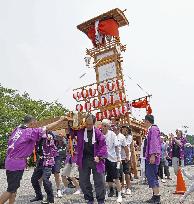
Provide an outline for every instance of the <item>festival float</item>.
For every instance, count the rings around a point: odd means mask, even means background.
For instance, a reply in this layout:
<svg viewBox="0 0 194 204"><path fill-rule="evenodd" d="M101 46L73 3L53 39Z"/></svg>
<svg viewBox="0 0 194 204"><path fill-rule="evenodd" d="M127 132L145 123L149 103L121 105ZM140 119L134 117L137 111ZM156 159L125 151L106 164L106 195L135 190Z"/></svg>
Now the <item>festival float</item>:
<svg viewBox="0 0 194 204"><path fill-rule="evenodd" d="M134 140L136 140L137 144L141 145L142 137L145 135L146 129L143 122L133 118L131 112L132 108L142 108L146 109L147 113L151 115L152 111L149 101L150 95L131 101L126 97L126 92L122 64L123 60L122 53L126 51L126 45L124 45L120 42L119 29L120 27L130 25L123 11L117 8L91 19L77 26L77 28L87 36L91 41L93 48L89 49L86 49L85 63L88 68L93 68L96 75L96 80L94 83L73 89L73 99L77 102L76 110L79 114L92 113L96 115L97 121L101 121L106 118L111 120L112 122L121 125L119 126L126 125L131 127ZM134 170L135 175L137 175L137 160L133 143L131 150Z"/></svg>
<svg viewBox="0 0 194 204"><path fill-rule="evenodd" d="M105 118L109 119L114 123L122 126L123 125L129 126L132 130L133 138L140 147L142 139L145 135L146 131L143 121L140 121L134 118L131 113L132 108L142 108L146 109L147 113L151 115L152 111L149 101L150 95L131 101L126 97L126 92L122 64L123 60L122 53L126 51L126 45L124 45L120 42L119 29L120 27L130 25L123 11L117 8L116 8L91 19L78 25L77 28L87 36L91 42L93 46L91 49L86 49L86 55L84 59L87 67L94 69L96 76L96 82L73 89L72 97L76 102L75 111L68 113L68 120L56 127L55 130L59 131L64 130L70 125L75 129L79 129L84 127L85 117L88 113L94 114L99 124ZM134 173L137 177L137 159L133 142L131 146L131 151ZM39 122L39 124L44 125L57 120L56 118Z"/></svg>

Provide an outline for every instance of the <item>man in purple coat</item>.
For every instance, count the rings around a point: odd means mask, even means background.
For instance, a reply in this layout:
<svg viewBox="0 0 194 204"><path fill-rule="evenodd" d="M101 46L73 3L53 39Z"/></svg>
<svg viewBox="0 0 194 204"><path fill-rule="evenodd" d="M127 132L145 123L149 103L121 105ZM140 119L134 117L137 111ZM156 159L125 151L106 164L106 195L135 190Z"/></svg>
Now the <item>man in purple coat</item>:
<svg viewBox="0 0 194 204"><path fill-rule="evenodd" d="M151 199L147 201L149 203L160 204L159 186L158 177L158 167L160 163L161 151L160 131L158 127L155 125L154 124L154 116L152 115L146 115L145 118L145 124L148 129L147 140L146 151L145 155L146 159L146 167L145 172L146 170L146 176L148 181L149 187L153 189L153 195Z"/></svg>
<svg viewBox="0 0 194 204"><path fill-rule="evenodd" d="M105 170L105 166L104 159L107 155L107 149L104 135L103 135L99 129L94 127L96 119L93 115L89 115L86 119L86 128L82 129L77 132L77 164L79 168L79 172L80 186L85 198L88 202L88 204L92 204L94 203L94 199L92 190L92 186L90 180L91 170L92 170L97 201L98 201L98 204L104 204L105 196L105 178L104 174Z"/></svg>
<svg viewBox="0 0 194 204"><path fill-rule="evenodd" d="M20 182L22 178L24 170L26 166L26 161L28 157L32 154L35 144L38 141L45 135L45 131L53 128L63 121L66 117L61 117L59 120L44 127L40 128L28 128L36 121L32 116L26 115L23 120L24 124L16 128L12 133L9 139L8 144L7 154L5 162L6 173L7 177L8 186L7 191L3 193L0 197L0 204L4 204L5 202L9 200L9 204L13 204L15 201L16 194L17 190L20 186Z"/></svg>

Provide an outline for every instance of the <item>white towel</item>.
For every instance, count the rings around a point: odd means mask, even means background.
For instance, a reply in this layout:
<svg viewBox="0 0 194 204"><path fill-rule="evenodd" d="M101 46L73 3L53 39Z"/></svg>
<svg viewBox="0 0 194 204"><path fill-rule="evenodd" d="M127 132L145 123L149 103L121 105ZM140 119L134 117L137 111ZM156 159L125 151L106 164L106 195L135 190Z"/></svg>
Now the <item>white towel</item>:
<svg viewBox="0 0 194 204"><path fill-rule="evenodd" d="M95 129L93 126L93 134L92 139L92 143L93 145L96 141L95 136ZM88 142L87 132L87 128L85 128L84 135L84 141L87 142Z"/></svg>

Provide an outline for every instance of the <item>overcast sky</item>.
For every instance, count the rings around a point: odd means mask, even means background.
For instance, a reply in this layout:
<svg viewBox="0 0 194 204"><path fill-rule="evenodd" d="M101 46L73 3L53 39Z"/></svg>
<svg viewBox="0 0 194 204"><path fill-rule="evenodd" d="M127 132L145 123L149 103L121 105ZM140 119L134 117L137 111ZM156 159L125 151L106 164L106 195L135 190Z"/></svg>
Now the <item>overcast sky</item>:
<svg viewBox="0 0 194 204"><path fill-rule="evenodd" d="M90 40L82 33L76 29L77 25L89 19L109 10L114 8L127 9L125 13L131 25L120 28L120 36L122 44L127 44L127 51L123 54L124 60L123 66L125 75L128 98L130 100L146 95L135 83L138 83L148 92L153 95L151 102L156 121L162 131L168 132L172 132L178 127L185 125L190 126L190 131L194 133L194 127L193 123L194 119L194 70L194 0L70 0L0 0L0 83L4 86L18 90L21 92L27 91L33 99L41 99L49 101L57 100L72 110L75 105L72 98L72 89L95 81L95 72L86 68L84 63L85 49L93 47ZM88 73L82 79L78 79L84 72ZM135 111L137 115L143 117L142 112ZM129 80L129 75L134 80Z"/></svg>

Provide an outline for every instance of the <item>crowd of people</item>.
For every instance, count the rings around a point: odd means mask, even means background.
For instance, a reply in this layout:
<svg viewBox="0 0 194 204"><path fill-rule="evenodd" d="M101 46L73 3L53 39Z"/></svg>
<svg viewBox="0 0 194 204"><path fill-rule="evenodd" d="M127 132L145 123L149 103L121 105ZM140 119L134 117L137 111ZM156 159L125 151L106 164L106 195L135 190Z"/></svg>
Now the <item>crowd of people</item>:
<svg viewBox="0 0 194 204"><path fill-rule="evenodd" d="M4 204L7 200L11 204L15 203L16 194L26 166L26 160L32 153L34 149L36 153L36 164L31 179L31 183L34 190L35 196L30 202L39 201L43 204L47 204L54 203L55 197L52 184L50 180L51 175L54 174L56 186L56 197L60 198L66 194L69 190L69 184L75 187L74 195L83 194L84 198L88 204L94 204L93 186L94 186L96 198L98 204L104 204L107 197L112 197L116 195L117 199L116 202L121 204L124 197L132 194L131 189L131 181L132 177L131 166L131 149L133 139L130 127L126 126L121 126L113 121L106 119L103 120L100 129L95 127L96 119L93 115L87 115L85 128L78 130L73 130L70 125L64 136L51 131L53 128L66 119L65 117L61 117L58 121L41 128L29 128L37 121L31 116L25 116L24 123L15 129L9 137L7 155L5 163L8 187L6 191L0 196L0 204ZM141 176L144 183L148 184L152 191L151 198L145 202L149 203L160 204L159 177L162 182L166 182L165 178L170 180L169 163L170 159L176 176L179 166L184 166L184 147L186 140L181 130L176 130L176 137L171 133L169 142L162 135L157 125L154 124L154 115L145 115L145 125L147 129L147 133L142 143L140 156L141 164ZM194 188L192 185L179 202L183 203L189 193L194 192ZM41 188L42 184L47 195L44 200ZM193 181L193 176L189 175L186 171L182 172ZM93 179L90 178L93 174Z"/></svg>

